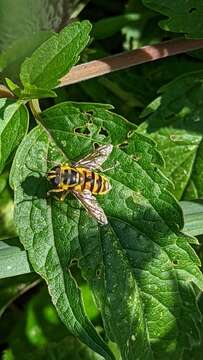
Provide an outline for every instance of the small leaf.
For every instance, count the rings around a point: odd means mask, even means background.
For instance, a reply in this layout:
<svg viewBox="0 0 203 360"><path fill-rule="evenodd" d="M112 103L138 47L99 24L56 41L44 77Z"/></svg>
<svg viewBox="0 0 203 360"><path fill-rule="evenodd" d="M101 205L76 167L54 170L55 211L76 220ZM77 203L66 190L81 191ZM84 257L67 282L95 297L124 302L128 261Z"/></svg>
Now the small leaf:
<svg viewBox="0 0 203 360"><path fill-rule="evenodd" d="M48 109L41 114L41 122L46 131L38 127L30 133L20 146L11 171L11 180L15 193L15 219L20 238L28 252L30 260L35 270L46 279L54 303L62 319L75 335L70 312L74 305L74 315L79 317L83 325L79 293L75 289L69 273L73 259L79 261L83 274L88 280L102 315L107 335L112 341L117 343L123 359L143 360L155 358L179 359L186 345L192 345L199 340L199 322L200 316L192 283L203 289L203 277L198 267L200 262L189 243L192 239L180 232L183 226L182 212L174 197L167 191L171 184L161 173L158 166L162 164L162 158L156 149L153 141L135 131L135 126L111 111L108 105L66 102ZM108 218L109 224L103 227L87 214L78 201L69 196L64 203L46 197L48 186L46 179L47 165L46 158L53 163L76 160L83 157L93 149L95 144L110 144L114 146L113 150L103 167L112 168L106 172L113 189L105 196L97 197ZM80 327L80 338L87 343L93 345L86 336L82 337ZM64 312L64 302L68 308ZM49 163L48 170L53 166Z"/></svg>
<svg viewBox="0 0 203 360"><path fill-rule="evenodd" d="M26 133L28 128L28 112L26 108L23 104L11 100L5 99L0 99L0 173L1 173L8 159L13 152L19 144L23 137Z"/></svg>
<svg viewBox="0 0 203 360"><path fill-rule="evenodd" d="M157 11L166 16L170 19L160 21L160 25L164 30L169 31L184 33L191 38L203 38L203 32L201 24L203 17L203 5L201 0L191 0L187 1L183 0L175 1L177 0L143 0L143 4L156 11Z"/></svg>
<svg viewBox="0 0 203 360"><path fill-rule="evenodd" d="M29 273L33 270L28 260L26 251L22 249L22 246L21 246L17 243L15 239L6 239L0 241L0 279Z"/></svg>
<svg viewBox="0 0 203 360"><path fill-rule="evenodd" d="M89 33L91 29L91 25L87 20L82 22L75 22L66 27L58 34L54 35L44 43L33 53L31 57L25 60L21 67L20 79L26 90L27 88L34 87L49 90L57 86L59 79L69 71L74 64L78 62L80 54L87 44L89 40Z"/></svg>

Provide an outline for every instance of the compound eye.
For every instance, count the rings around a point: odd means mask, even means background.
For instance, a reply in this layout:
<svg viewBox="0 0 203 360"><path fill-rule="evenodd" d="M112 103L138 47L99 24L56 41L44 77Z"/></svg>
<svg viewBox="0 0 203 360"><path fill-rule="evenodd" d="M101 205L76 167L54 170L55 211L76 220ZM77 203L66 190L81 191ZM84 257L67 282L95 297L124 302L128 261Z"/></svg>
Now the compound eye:
<svg viewBox="0 0 203 360"><path fill-rule="evenodd" d="M61 171L59 164L58 166L53 167L51 170L52 173L53 171L57 174L55 175L60 175L60 171Z"/></svg>

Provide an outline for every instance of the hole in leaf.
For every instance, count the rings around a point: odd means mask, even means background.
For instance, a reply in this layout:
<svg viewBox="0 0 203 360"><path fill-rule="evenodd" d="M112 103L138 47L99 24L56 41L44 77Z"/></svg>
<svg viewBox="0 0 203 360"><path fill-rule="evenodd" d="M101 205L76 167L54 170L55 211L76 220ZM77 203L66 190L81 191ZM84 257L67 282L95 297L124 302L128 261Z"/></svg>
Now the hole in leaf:
<svg viewBox="0 0 203 360"><path fill-rule="evenodd" d="M174 260L173 262L175 266L176 265L178 264L178 260Z"/></svg>
<svg viewBox="0 0 203 360"><path fill-rule="evenodd" d="M128 145L128 144L127 140L126 142L124 142L120 144L119 145L120 150L121 149L125 149Z"/></svg>
<svg viewBox="0 0 203 360"><path fill-rule="evenodd" d="M140 160L140 156L139 156L135 154L131 156L134 161L139 161Z"/></svg>
<svg viewBox="0 0 203 360"><path fill-rule="evenodd" d="M99 132L100 135L103 135L107 137L108 135L108 131L104 128L102 126Z"/></svg>
<svg viewBox="0 0 203 360"><path fill-rule="evenodd" d="M127 135L128 139L133 133L133 130L130 130Z"/></svg>
<svg viewBox="0 0 203 360"><path fill-rule="evenodd" d="M89 110L84 112L86 113L84 114L90 115L94 115L95 111L93 110Z"/></svg>
<svg viewBox="0 0 203 360"><path fill-rule="evenodd" d="M101 146L97 143L94 143L94 148L95 150L99 148Z"/></svg>
<svg viewBox="0 0 203 360"><path fill-rule="evenodd" d="M194 7L189 9L189 13L194 13L192 12L196 11L198 10Z"/></svg>
<svg viewBox="0 0 203 360"><path fill-rule="evenodd" d="M87 136L90 135L90 129L89 131L88 127L84 126L86 127L75 128L74 131L76 133L87 135Z"/></svg>
<svg viewBox="0 0 203 360"><path fill-rule="evenodd" d="M97 278L100 278L102 273L101 269L99 267L96 271L96 274Z"/></svg>

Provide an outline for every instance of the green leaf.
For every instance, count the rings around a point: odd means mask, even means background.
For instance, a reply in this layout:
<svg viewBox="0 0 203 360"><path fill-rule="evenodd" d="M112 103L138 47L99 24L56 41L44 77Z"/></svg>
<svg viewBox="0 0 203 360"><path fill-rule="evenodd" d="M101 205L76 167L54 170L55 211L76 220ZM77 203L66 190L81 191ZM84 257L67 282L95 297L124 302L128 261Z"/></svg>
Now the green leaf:
<svg viewBox="0 0 203 360"><path fill-rule="evenodd" d="M182 208L184 216L184 220L185 222L183 231L188 234L192 236L195 236L203 234L203 203L200 199L199 201L181 201L180 204Z"/></svg>
<svg viewBox="0 0 203 360"><path fill-rule="evenodd" d="M14 208L13 195L10 188L8 184L8 174L4 173L0 176L0 188L2 184L3 186L2 190L0 193L0 239L3 238L12 237L16 236L16 231L13 219L13 212Z"/></svg>
<svg viewBox="0 0 203 360"><path fill-rule="evenodd" d="M36 278L38 277L33 272L32 273L15 277L8 278L0 281L0 289L1 293L0 304L0 317L3 317L2 316L11 304L15 301L21 296L38 284L40 280ZM14 239L9 239L9 246L13 241L14 243ZM18 255L16 259L17 261L18 259Z"/></svg>
<svg viewBox="0 0 203 360"><path fill-rule="evenodd" d="M120 31L123 27L132 22L136 22L139 18L139 14L129 13L130 14L125 14L108 18L105 18L98 21L93 25L92 34L96 39L103 39L112 36L116 33Z"/></svg>
<svg viewBox="0 0 203 360"><path fill-rule="evenodd" d="M203 193L202 178L202 140L203 124L201 120L203 109L202 97L203 93L203 85L202 85L203 71L189 73L179 77L167 85L161 88L161 95L152 102L143 112L142 116L147 118L139 127L139 132L150 135L157 143L160 151L162 152L166 165L164 170L167 177L171 179L175 186L174 193L179 200L183 197L188 199L201 197Z"/></svg>
<svg viewBox="0 0 203 360"><path fill-rule="evenodd" d="M93 352L85 346L75 338L69 336L57 342L56 341L49 344L45 347L26 353L23 352L21 355L21 360L65 360L69 359L80 360L102 360L103 358ZM11 357L12 352L11 348L4 353L4 360L18 360L18 356L17 353Z"/></svg>
<svg viewBox="0 0 203 360"><path fill-rule="evenodd" d="M58 31L68 19L77 9L79 2L78 0L72 0L66 1L60 0L56 1L38 0L14 0L0 0L0 31L1 35L0 42L0 51L6 48L16 40L19 40L26 35L29 36L33 36L33 34L43 30L43 31L52 30ZM31 45L27 43L28 48Z"/></svg>
<svg viewBox="0 0 203 360"><path fill-rule="evenodd" d="M201 24L203 17L203 5L201 0L191 0L187 1L183 0L175 1L177 0L143 0L144 5L168 17L170 19L160 21L160 25L164 30L176 32L185 33L187 37L194 38L203 38L203 30Z"/></svg>
<svg viewBox="0 0 203 360"><path fill-rule="evenodd" d="M6 239L4 240L0 240L0 279L19 275L29 273L33 270L28 260L26 251L22 249L22 248L16 240L17 239Z"/></svg>
<svg viewBox="0 0 203 360"><path fill-rule="evenodd" d="M74 64L78 62L80 54L87 44L89 40L89 33L91 29L91 25L87 20L82 22L75 22L66 27L58 34L54 35L44 43L33 53L31 57L25 60L21 67L20 79L26 90L28 88L40 88L49 90L57 86L59 79L69 71Z"/></svg>
<svg viewBox="0 0 203 360"><path fill-rule="evenodd" d="M26 108L23 104L11 100L5 99L0 99L0 174L4 168L7 161L10 156L19 144L22 139L26 133L28 128L28 112Z"/></svg>
<svg viewBox="0 0 203 360"><path fill-rule="evenodd" d="M74 218L72 225L67 222L66 205L59 221L58 214L58 203L53 208L46 196L47 184L46 180L42 175L47 171L45 157L47 157L47 151L54 152L50 146L50 142L46 132L39 127L35 127L23 141L18 149L18 154L15 158L11 173L11 182L15 191L16 212L15 213L16 224L19 231L21 241L28 252L29 259L35 271L41 275L46 280L52 300L56 308L61 319L71 332L94 350L101 354L108 360L113 357L103 341L97 334L92 324L88 321L83 306L79 289L68 268L69 263L72 250L69 243L69 236L70 226L74 226ZM24 176L21 171L23 168L25 171ZM22 165L22 169L18 168Z"/></svg>
<svg viewBox="0 0 203 360"><path fill-rule="evenodd" d="M32 34L23 36L19 39L15 41L0 54L0 72L2 72L1 77L2 81L6 77L11 77L14 81L19 81L20 67L25 58L30 56L40 45L53 35L53 32L41 32L43 31Z"/></svg>
<svg viewBox="0 0 203 360"><path fill-rule="evenodd" d="M108 337L119 346L123 359L171 359L179 359L185 347L192 345L199 340L199 315L192 283L203 289L203 279L199 267L199 260L188 242L194 240L179 232L183 226L182 212L178 204L167 189L171 185L157 167L163 162L155 147L153 141L135 132L135 126L111 111L108 105L66 102L48 109L41 114L41 122L46 131L39 127L35 128L24 140L18 150L11 173L11 183L15 192L15 219L20 238L28 252L33 267L47 282L51 296L61 318L71 331L75 334L70 315L74 308L74 315L80 318L80 323L87 328L87 320L83 318L79 296L69 273L73 259L79 261L84 275L88 280L100 309ZM104 165L108 168L114 165L113 169L106 171L112 185L112 190L105 196L97 198L109 220L109 224L103 227L87 214L76 199L70 197L63 203L46 197L48 186L45 175L47 171L46 157L54 163L74 160L82 157L93 149L95 144L113 144L114 150ZM92 343L82 331L80 326L80 338L93 348Z"/></svg>

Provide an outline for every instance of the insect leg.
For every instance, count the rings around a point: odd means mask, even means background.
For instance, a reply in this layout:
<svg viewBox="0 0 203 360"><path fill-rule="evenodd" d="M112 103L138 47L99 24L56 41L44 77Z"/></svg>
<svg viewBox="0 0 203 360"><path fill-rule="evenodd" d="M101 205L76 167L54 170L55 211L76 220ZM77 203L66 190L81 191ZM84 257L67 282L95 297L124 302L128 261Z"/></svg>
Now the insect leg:
<svg viewBox="0 0 203 360"><path fill-rule="evenodd" d="M59 199L61 202L65 200L66 197L70 191L68 190L64 192Z"/></svg>
<svg viewBox="0 0 203 360"><path fill-rule="evenodd" d="M52 193L64 192L64 189L50 189L47 193L48 197L49 196L51 192Z"/></svg>

